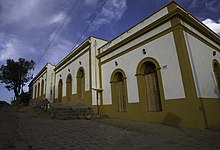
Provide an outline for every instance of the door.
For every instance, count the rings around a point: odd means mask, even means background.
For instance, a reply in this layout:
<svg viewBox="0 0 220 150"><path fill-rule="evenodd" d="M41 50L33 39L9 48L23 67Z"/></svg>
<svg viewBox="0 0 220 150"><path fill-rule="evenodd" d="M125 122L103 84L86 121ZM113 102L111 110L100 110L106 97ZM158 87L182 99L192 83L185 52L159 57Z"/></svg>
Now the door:
<svg viewBox="0 0 220 150"><path fill-rule="evenodd" d="M145 69L144 79L145 84L145 88L148 106L148 110L151 111L160 111L162 110L160 96L159 86L158 81L156 69L155 65L152 63L147 63Z"/></svg>
<svg viewBox="0 0 220 150"><path fill-rule="evenodd" d="M67 78L66 85L67 83L66 89L67 101L71 101L72 89L72 80L71 76L68 76Z"/></svg>
<svg viewBox="0 0 220 150"><path fill-rule="evenodd" d="M62 98L62 89L63 85L62 80L59 81L58 90L58 102L61 102Z"/></svg>
<svg viewBox="0 0 220 150"><path fill-rule="evenodd" d="M117 91L118 107L118 111L121 112L125 112L126 110L126 90L124 82L123 75L120 73L118 73L118 74L117 89L116 87Z"/></svg>

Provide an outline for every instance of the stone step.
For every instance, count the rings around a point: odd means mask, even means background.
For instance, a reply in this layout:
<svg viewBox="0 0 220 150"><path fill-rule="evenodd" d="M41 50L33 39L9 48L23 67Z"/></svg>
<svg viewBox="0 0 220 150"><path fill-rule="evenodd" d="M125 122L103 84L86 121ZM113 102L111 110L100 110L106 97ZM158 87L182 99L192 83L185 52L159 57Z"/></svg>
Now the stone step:
<svg viewBox="0 0 220 150"><path fill-rule="evenodd" d="M85 105L80 103L52 103L54 104L50 104L51 111L53 118L59 119L62 120L82 119L90 119L95 118L96 115L95 114L91 107Z"/></svg>

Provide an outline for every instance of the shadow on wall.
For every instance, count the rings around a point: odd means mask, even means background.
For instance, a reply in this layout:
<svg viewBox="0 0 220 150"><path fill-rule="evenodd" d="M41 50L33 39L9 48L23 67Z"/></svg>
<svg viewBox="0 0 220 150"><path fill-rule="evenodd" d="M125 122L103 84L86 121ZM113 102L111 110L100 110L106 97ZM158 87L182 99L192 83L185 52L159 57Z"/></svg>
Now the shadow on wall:
<svg viewBox="0 0 220 150"><path fill-rule="evenodd" d="M181 124L182 119L173 114L169 112L168 112L166 116L162 122L165 124L173 125L178 126L179 126L180 122Z"/></svg>

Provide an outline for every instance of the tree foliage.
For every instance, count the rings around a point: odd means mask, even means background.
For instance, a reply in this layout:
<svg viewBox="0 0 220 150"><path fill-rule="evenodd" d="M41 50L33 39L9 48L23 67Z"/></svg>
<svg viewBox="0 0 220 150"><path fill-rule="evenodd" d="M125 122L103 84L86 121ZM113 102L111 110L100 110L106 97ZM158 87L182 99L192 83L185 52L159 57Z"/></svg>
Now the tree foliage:
<svg viewBox="0 0 220 150"><path fill-rule="evenodd" d="M9 91L12 90L13 90L16 98L18 97L21 92L23 92L23 87L25 84L27 82L33 78L33 74L31 71L34 69L35 63L33 60L28 61L23 58L19 58L18 61L14 61L13 59L8 59L6 60L6 64L1 66L0 71L0 78L1 82L5 84L5 86Z"/></svg>

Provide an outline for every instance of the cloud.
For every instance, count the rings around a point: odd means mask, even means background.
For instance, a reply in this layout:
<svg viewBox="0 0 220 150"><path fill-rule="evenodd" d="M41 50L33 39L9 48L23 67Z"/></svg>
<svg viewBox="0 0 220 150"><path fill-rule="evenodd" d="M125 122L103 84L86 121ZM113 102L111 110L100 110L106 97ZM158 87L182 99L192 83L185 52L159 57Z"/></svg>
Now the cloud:
<svg viewBox="0 0 220 150"><path fill-rule="evenodd" d="M201 22L204 24L216 33L219 34L220 34L220 18L218 22L215 21L209 18L208 18L203 21Z"/></svg>
<svg viewBox="0 0 220 150"><path fill-rule="evenodd" d="M109 0L102 9L100 13L93 23L91 28L90 30L94 31L98 30L101 26L112 23L113 22L120 20L125 11L126 11L127 7L127 0L119 0L121 1L115 0Z"/></svg>
<svg viewBox="0 0 220 150"><path fill-rule="evenodd" d="M214 12L218 12L219 10L219 8L216 8L217 2L218 4L217 0L213 0L213 1L206 2L205 5L208 10Z"/></svg>
<svg viewBox="0 0 220 150"><path fill-rule="evenodd" d="M57 38L58 43L54 44L52 44L51 48L46 52L44 56L42 61L40 61L44 63L42 66L44 66L45 65L45 62L50 62L48 63L56 64L61 60L72 50L73 44L72 42L67 39L65 39L61 37L58 40Z"/></svg>
<svg viewBox="0 0 220 150"><path fill-rule="evenodd" d="M64 12L66 11L68 3L60 2L61 1L48 0L44 1L38 0L19 0L13 1L5 0L1 0L0 3L0 20L2 20L0 26L4 27L6 25L14 24L18 24L24 26L26 26L26 28L34 28L38 27L45 28L49 25L53 25L60 22L63 17L65 14Z"/></svg>
<svg viewBox="0 0 220 150"><path fill-rule="evenodd" d="M21 57L25 57L27 58L29 54L34 54L36 53L36 49L33 47L29 45L28 45L21 40L15 35L11 35L5 36L4 32L1 32L0 35L0 62L9 59L14 59L16 60Z"/></svg>
<svg viewBox="0 0 220 150"><path fill-rule="evenodd" d="M10 40L6 38L4 33L2 31L0 34L0 51L1 49L0 54L0 61L4 61L8 59L8 58L12 58L13 59L17 58L17 54L18 55L15 49L16 42L17 43L19 42L14 38L12 36Z"/></svg>
<svg viewBox="0 0 220 150"><path fill-rule="evenodd" d="M59 13L51 17L51 18L48 22L49 25L58 23L62 20L65 15L64 12L59 12Z"/></svg>
<svg viewBox="0 0 220 150"><path fill-rule="evenodd" d="M25 0L11 1L5 0L1 0L0 5L2 9L2 11L0 15L0 18L3 18L4 20L5 21L0 23L8 24L20 21L21 20L28 17L32 14L35 7L37 7L39 0L29 1Z"/></svg>
<svg viewBox="0 0 220 150"><path fill-rule="evenodd" d="M65 39L61 37L58 40L57 38L58 43L54 44L52 44L50 49L48 49L42 58L40 62L35 62L38 64L35 66L34 75L35 75L48 63L54 64L54 65L58 64L61 60L66 57L68 53L69 54L72 49L73 44L72 43L72 42L67 39ZM42 54L39 55L42 56Z"/></svg>

